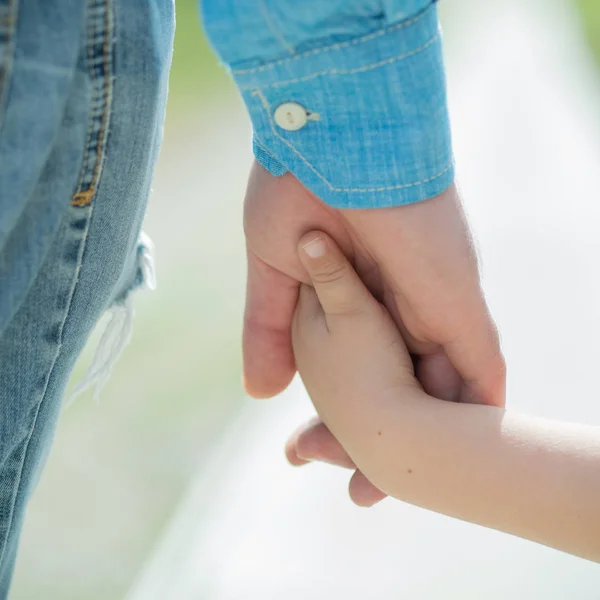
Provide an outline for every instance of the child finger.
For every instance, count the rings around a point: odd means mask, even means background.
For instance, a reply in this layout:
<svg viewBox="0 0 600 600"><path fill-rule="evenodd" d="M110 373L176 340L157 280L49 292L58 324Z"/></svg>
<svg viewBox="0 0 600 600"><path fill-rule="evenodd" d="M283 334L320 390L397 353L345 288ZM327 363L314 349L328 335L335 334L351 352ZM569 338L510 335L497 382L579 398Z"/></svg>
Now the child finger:
<svg viewBox="0 0 600 600"><path fill-rule="evenodd" d="M285 454L288 461L294 466L300 466L308 463L311 460L304 460L298 456L297 447L297 440L305 431L310 429L314 425L320 422L320 418L315 415L312 419L298 427L291 435L288 439L285 446Z"/></svg>
<svg viewBox="0 0 600 600"><path fill-rule="evenodd" d="M343 447L320 419L315 419L300 431L296 439L295 449L297 457L304 460L325 462L346 468L357 468Z"/></svg>
<svg viewBox="0 0 600 600"><path fill-rule="evenodd" d="M304 235L299 244L300 258L307 271L318 297L330 329L338 321L369 313L373 306L374 300L347 259L331 238L323 233L314 231Z"/></svg>
<svg viewBox="0 0 600 600"><path fill-rule="evenodd" d="M379 502L387 497L387 495L372 484L360 470L356 470L351 479L349 485L349 492L351 499L357 506L364 507L370 507Z"/></svg>

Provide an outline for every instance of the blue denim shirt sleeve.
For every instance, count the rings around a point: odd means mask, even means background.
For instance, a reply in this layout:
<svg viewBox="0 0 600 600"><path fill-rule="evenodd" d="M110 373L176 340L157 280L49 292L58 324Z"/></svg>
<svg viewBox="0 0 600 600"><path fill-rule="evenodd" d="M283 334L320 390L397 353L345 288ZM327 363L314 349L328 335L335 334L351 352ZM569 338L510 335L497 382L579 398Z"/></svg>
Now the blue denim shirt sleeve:
<svg viewBox="0 0 600 600"><path fill-rule="evenodd" d="M230 69L251 116L254 132L253 146L256 159L275 176L290 171L317 196L336 208L388 207L417 202L441 193L453 182L454 173L441 38L436 3L429 0L203 0L204 27L218 53Z"/></svg>

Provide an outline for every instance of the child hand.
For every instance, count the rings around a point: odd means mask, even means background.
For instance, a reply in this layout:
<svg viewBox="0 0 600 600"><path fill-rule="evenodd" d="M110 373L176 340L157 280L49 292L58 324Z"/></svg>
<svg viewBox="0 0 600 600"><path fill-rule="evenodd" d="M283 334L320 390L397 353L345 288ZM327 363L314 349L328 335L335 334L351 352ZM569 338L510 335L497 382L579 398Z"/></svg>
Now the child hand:
<svg viewBox="0 0 600 600"><path fill-rule="evenodd" d="M325 426L313 423L312 436L318 430L330 443L329 431L340 444L328 447L337 463L359 469L353 480L411 504L539 542L593 560L600 561L600 428L560 422L508 412L498 407L446 401L427 395L415 377L410 356L400 334L387 311L371 295L339 249L327 235L313 232L301 241L300 255L314 288L303 285L294 318L292 338L298 370ZM301 448L301 435L296 440L296 449ZM371 496L371 504L382 496Z"/></svg>
<svg viewBox="0 0 600 600"><path fill-rule="evenodd" d="M365 436L365 428L369 423L373 436L382 437L384 432L380 424L386 418L381 412L369 410L386 398L396 404L399 395L422 393L414 374L413 365L403 340L387 310L369 292L334 242L325 234L315 232L305 236L300 243L300 256L314 287L302 285L293 325L293 343L298 369L321 418L330 426L334 436L345 441L343 447L332 435L326 425L319 420L311 422L290 439L287 449L288 457L293 464L303 464L297 453L306 452L305 439L313 449L307 459L324 459L344 467L355 467L350 456L362 456L370 436ZM359 505L372 505L386 496L374 486L357 470L350 484L351 497Z"/></svg>
<svg viewBox="0 0 600 600"><path fill-rule="evenodd" d="M317 396L334 391L349 400L348 396L373 395L406 388L421 389L414 375L413 364L401 335L386 308L371 295L344 255L330 237L323 233L313 233L304 236L300 243L301 260L308 273L312 286L302 284L294 318L292 331L295 357L307 389Z"/></svg>

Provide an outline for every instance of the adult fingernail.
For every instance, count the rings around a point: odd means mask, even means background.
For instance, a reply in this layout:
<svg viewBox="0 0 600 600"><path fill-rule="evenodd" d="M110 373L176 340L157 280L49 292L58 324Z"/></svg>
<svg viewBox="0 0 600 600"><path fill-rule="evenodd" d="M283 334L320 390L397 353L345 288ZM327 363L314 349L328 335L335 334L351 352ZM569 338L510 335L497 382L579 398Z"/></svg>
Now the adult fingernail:
<svg viewBox="0 0 600 600"><path fill-rule="evenodd" d="M323 238L319 236L316 238L303 245L303 249L307 255L311 258L315 259L320 257L324 255L326 250L326 244Z"/></svg>

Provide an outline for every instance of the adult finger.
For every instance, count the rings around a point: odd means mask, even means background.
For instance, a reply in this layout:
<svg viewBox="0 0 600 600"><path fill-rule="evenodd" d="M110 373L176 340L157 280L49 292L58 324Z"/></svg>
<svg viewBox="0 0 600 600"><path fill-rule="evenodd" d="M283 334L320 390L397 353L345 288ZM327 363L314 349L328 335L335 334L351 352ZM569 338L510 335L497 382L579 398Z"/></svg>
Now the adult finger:
<svg viewBox="0 0 600 600"><path fill-rule="evenodd" d="M244 319L243 342L244 386L248 394L256 398L268 398L282 391L288 386L296 371L291 339L291 325L298 294L298 282L263 262L255 254L247 250L248 270L246 304Z"/></svg>
<svg viewBox="0 0 600 600"><path fill-rule="evenodd" d="M502 406L504 402L505 365L496 330L481 289L477 258L473 241L456 187L452 185L446 192L427 201L403 207L344 212L344 218L363 242L380 267L385 282L392 295L391 302L389 295L386 304L395 317L399 316L409 335L404 336L411 351L425 357L442 348L463 383L459 400Z"/></svg>

